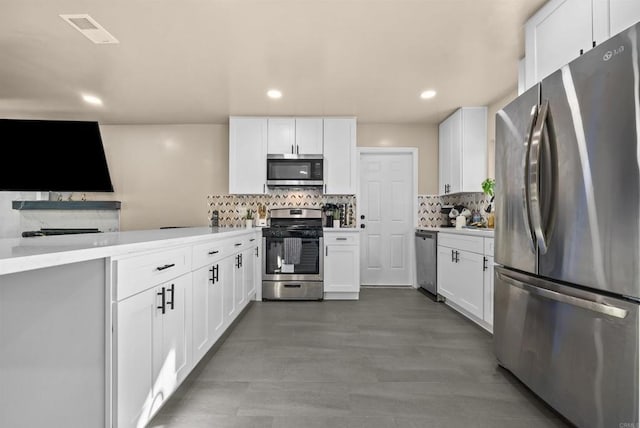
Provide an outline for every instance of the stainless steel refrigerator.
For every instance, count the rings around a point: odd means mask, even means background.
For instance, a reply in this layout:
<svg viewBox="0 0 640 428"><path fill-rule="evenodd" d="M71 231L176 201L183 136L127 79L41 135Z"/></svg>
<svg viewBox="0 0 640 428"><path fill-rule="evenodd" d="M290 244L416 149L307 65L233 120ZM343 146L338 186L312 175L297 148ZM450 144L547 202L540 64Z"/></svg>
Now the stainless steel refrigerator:
<svg viewBox="0 0 640 428"><path fill-rule="evenodd" d="M639 24L605 42L554 73L498 112L496 118L496 253L494 335L495 350L499 363L578 427L600 427L639 426L639 411L640 193L640 28Z"/></svg>

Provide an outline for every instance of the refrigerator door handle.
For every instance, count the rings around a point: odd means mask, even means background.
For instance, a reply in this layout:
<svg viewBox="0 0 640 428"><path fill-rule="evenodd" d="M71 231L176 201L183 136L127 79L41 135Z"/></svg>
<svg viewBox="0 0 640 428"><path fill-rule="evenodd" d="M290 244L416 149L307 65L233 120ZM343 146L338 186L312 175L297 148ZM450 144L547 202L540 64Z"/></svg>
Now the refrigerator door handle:
<svg viewBox="0 0 640 428"><path fill-rule="evenodd" d="M541 297L578 307L612 317L623 319L627 316L628 311L624 309L590 300L569 295L546 289L533 286L518 280L502 272L497 272L497 276L503 281L511 285L521 289L531 294L537 295Z"/></svg>
<svg viewBox="0 0 640 428"><path fill-rule="evenodd" d="M523 208L524 224L531 248L534 253L536 252L536 240L533 231L533 227L531 223L531 215L529 203L528 176L529 178L529 159L531 147L532 136L539 110L538 105L534 105L531 110L529 124L526 133L526 142L525 157L523 163L524 180L523 199Z"/></svg>
<svg viewBox="0 0 640 428"><path fill-rule="evenodd" d="M539 186L540 180L541 146L549 108L548 100L545 100L541 106L535 126L533 130L529 149L528 164L528 178L526 182L528 189L528 204L533 228L540 254L546 254L548 250L548 246L542 224L542 219Z"/></svg>

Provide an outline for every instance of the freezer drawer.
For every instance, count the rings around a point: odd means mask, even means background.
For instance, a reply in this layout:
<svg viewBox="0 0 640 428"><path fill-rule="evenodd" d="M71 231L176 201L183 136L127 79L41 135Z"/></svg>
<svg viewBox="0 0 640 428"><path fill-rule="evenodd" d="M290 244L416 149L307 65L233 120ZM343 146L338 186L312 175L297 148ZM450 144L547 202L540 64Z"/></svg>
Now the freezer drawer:
<svg viewBox="0 0 640 428"><path fill-rule="evenodd" d="M496 355L501 365L509 370L554 408L579 427L603 427L638 426L638 375L638 304L580 290L496 266L495 281L494 343Z"/></svg>

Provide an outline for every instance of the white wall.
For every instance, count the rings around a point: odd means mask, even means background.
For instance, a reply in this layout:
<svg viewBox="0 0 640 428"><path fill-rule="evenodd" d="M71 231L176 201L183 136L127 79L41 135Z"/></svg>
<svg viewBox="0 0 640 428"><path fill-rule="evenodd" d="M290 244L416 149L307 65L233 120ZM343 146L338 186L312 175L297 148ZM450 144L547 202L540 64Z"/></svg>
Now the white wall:
<svg viewBox="0 0 640 428"><path fill-rule="evenodd" d="M20 199L35 199L35 192L0 192L0 239L5 238L15 238L19 237L21 232L19 227L20 223L19 211L12 209L12 201Z"/></svg>

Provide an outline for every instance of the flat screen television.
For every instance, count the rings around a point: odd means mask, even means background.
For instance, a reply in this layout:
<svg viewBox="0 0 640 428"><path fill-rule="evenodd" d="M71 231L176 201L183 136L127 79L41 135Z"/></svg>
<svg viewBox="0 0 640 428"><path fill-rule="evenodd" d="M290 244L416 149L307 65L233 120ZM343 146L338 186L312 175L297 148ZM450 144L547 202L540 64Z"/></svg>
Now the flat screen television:
<svg viewBox="0 0 640 428"><path fill-rule="evenodd" d="M24 120L10 119L0 119L0 191L107 192L114 192L110 177L98 123L81 121Z"/></svg>

